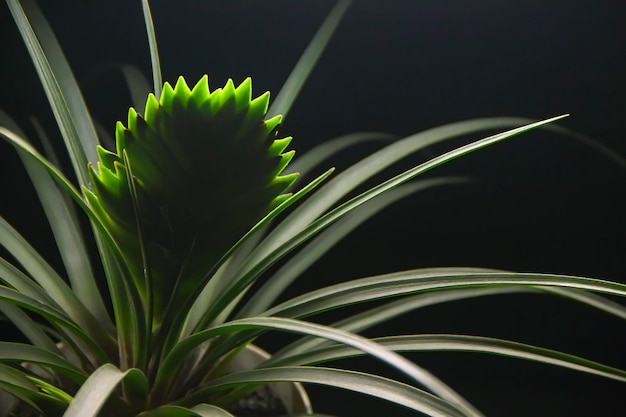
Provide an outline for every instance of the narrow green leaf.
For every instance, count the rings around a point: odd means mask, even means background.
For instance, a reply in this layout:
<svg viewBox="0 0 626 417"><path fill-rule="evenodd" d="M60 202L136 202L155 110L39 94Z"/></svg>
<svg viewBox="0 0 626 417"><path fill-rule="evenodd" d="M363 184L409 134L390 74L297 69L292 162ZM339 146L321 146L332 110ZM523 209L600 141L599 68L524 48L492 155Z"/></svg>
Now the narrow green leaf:
<svg viewBox="0 0 626 417"><path fill-rule="evenodd" d="M268 119L280 114L286 117L292 105L302 88L304 84L331 38L351 2L348 0L340 0L334 7L321 25L291 72L268 111L267 116Z"/></svg>
<svg viewBox="0 0 626 417"><path fill-rule="evenodd" d="M599 295L585 291L554 287L504 287L471 288L430 292L402 298L356 314L334 323L330 326L355 333L359 333L365 330L417 309L435 304L470 298L511 293L537 293L542 292L563 297L580 302L626 320L626 307ZM328 344L328 342L317 338L301 338L273 354L266 364L272 364L284 357L306 352ZM463 274L481 272L506 272L508 271L480 268L431 268L419 270L423 273L427 271L436 271L441 274L454 273Z"/></svg>
<svg viewBox="0 0 626 417"><path fill-rule="evenodd" d="M43 15L33 0L7 0L7 3L29 52L42 83L71 159L77 177L81 184L88 184L87 161L97 161L96 147L98 141L93 124L75 79L53 33Z"/></svg>
<svg viewBox="0 0 626 417"><path fill-rule="evenodd" d="M61 308L95 340L102 344L103 348L112 348L113 342L110 336L94 318L63 280L26 240L0 216L0 244L9 250L12 256L29 272L31 276Z"/></svg>
<svg viewBox="0 0 626 417"><path fill-rule="evenodd" d="M129 91L131 99L132 107L139 109L145 106L146 100L150 92L150 87L148 81L141 71L135 65L120 65L119 69L123 76ZM158 50L157 52L157 60L158 58ZM162 87L160 83L158 87Z"/></svg>
<svg viewBox="0 0 626 417"><path fill-rule="evenodd" d="M21 293L43 304L62 310L60 306L46 293L44 289L23 272L7 261L3 258L0 257L0 281L15 289Z"/></svg>
<svg viewBox="0 0 626 417"><path fill-rule="evenodd" d="M264 284L253 296L237 316L239 318L257 315L270 306L286 288L294 282L307 269L316 262L336 244L370 218L395 202L412 194L432 187L460 183L469 180L461 178L435 178L420 181L393 189L376 199L370 201L352 211L342 219L325 230L307 245L305 249L295 255L272 276Z"/></svg>
<svg viewBox="0 0 626 417"><path fill-rule="evenodd" d="M308 227L312 222L337 203L347 194L376 174L403 158L430 145L459 136L467 135L482 131L519 125L529 120L514 118L486 118L452 123L415 134L395 142L361 160L332 179L322 189L294 211L276 227L257 250L255 257L250 260L250 265L257 264L262 259L267 259L269 254L281 245ZM383 183L342 206L347 208L350 203L359 201L370 193L378 193L453 159L497 142L566 117L565 115L525 125L469 144L439 156Z"/></svg>
<svg viewBox="0 0 626 417"><path fill-rule="evenodd" d="M161 67L153 19L149 3L149 0L142 0L142 6L149 45L153 78L154 94L157 99L160 99L163 84L162 77Z"/></svg>
<svg viewBox="0 0 626 417"><path fill-rule="evenodd" d="M223 409L214 405L204 404L200 404L190 409L185 407L168 405L160 407L154 410L143 412L137 415L137 417L235 417Z"/></svg>
<svg viewBox="0 0 626 417"><path fill-rule="evenodd" d="M85 380L87 376L84 372L73 365L61 356L41 348L22 343L0 342L0 362L24 362L34 364L57 371L68 377L75 382L80 384Z"/></svg>
<svg viewBox="0 0 626 417"><path fill-rule="evenodd" d="M32 380L39 389L42 394L42 397L46 397L54 401L55 399L59 403L64 406L70 402L72 398L71 396L61 389L38 377L28 376L29 379Z"/></svg>
<svg viewBox="0 0 626 417"><path fill-rule="evenodd" d="M14 290L0 286L0 301L9 303L33 312L44 318L49 322L68 330L71 334L79 339L89 348L91 352L84 352L85 354L92 353L97 361L104 362L108 361L107 355L97 343L91 339L79 325L68 317L62 312L49 306L43 304L29 297Z"/></svg>
<svg viewBox="0 0 626 417"><path fill-rule="evenodd" d="M86 247L81 234L80 227L72 209L68 205L68 201L50 177L48 173L34 157L22 150L17 150L35 189L46 215L70 281L73 290L86 307L100 323L106 324L107 330L112 328L106 309L95 281L95 276L92 269ZM0 123L25 138L24 134L8 115L0 110Z"/></svg>
<svg viewBox="0 0 626 417"><path fill-rule="evenodd" d="M509 286L554 287L569 289L587 290L626 298L626 285L618 283L588 278L549 274L486 272L481 273L441 272L434 270L410 270L395 273L349 281L310 292L287 301L269 310L265 314L276 314L294 317L305 317L316 313L349 305L390 297L440 290L463 288L500 287Z"/></svg>
<svg viewBox="0 0 626 417"><path fill-rule="evenodd" d="M38 397L39 395L37 386L22 372L12 367L0 363L0 389L1 387L0 394L4 390L35 409L36 411L43 412L33 400L33 399ZM5 399L0 397L0 399Z"/></svg>
<svg viewBox="0 0 626 417"><path fill-rule="evenodd" d="M411 386L395 381L377 376L350 371L316 367L281 367L283 368L260 369L232 374L213 381L207 386L200 389L177 402L181 405L189 405L202 401L203 396L238 386L244 383L300 382L329 386L357 392L397 404L430 416L445 417L464 417L468 415L453 405L432 395Z"/></svg>
<svg viewBox="0 0 626 417"><path fill-rule="evenodd" d="M8 384L28 390L36 391L37 387L31 380L27 378L27 374L19 370L4 364L0 364L0 383Z"/></svg>
<svg viewBox="0 0 626 417"><path fill-rule="evenodd" d="M61 356L61 352L52 340L42 329L42 325L37 323L19 308L14 305L4 302L0 304L0 310L12 324L16 326L20 331L33 345L52 353Z"/></svg>
<svg viewBox="0 0 626 417"><path fill-rule="evenodd" d="M484 337L461 335L445 335L412 335L377 338L373 340L390 349L399 352L447 351L460 352L473 352L499 355L548 364L626 382L626 371L572 355L552 350L511 341ZM344 346L335 345L292 356L286 357L282 360L274 362L273 366L291 366L303 364L310 365L328 362L363 355L360 351Z"/></svg>
<svg viewBox="0 0 626 417"><path fill-rule="evenodd" d="M317 210L320 204L324 205L328 203L327 198L334 199L335 196L327 196L326 186L299 207L276 227L272 232L256 249L241 267L240 278L232 284L219 301L214 304L206 316L211 317L227 305L277 261L330 225L364 203L414 178L419 175L445 163L464 155L526 131L565 117L559 116L494 135L461 147L434 158L402 173L378 185L342 204L318 219L309 223L314 218L309 218L311 209L307 208L309 203L316 202L313 211ZM290 217L296 215L305 218L306 223L301 223L303 218L296 218L295 223L288 221ZM305 210L303 215L299 215L301 210Z"/></svg>
<svg viewBox="0 0 626 417"><path fill-rule="evenodd" d="M8 224L4 218L0 217L0 245L4 246L10 253L25 269L31 276L63 310L75 319L79 318L81 314L85 313L84 307L72 291L63 280L56 272L22 236L12 227Z"/></svg>
<svg viewBox="0 0 626 417"><path fill-rule="evenodd" d="M122 156L128 180L128 186L131 192L133 209L137 231L137 239L139 243L143 268L146 293L145 305L136 305L136 308L129 309L129 313L133 315L129 318L132 323L136 323L137 331L133 332L134 339L131 344L133 351L133 364L143 369L147 366L148 356L152 331L153 315L153 291L151 270L145 248L145 244L144 233L141 226L139 201L135 184L135 178L127 154L123 151Z"/></svg>
<svg viewBox="0 0 626 417"><path fill-rule="evenodd" d="M539 291L532 288L516 287L506 287L496 288L460 289L425 293L401 298L350 316L331 325L332 327L358 334L365 330L386 322L418 309L438 304L478 297L527 292L535 293ZM284 357L291 356L310 351L329 344L329 342L318 338L307 338L299 339L274 353L270 359L266 362L268 366L278 362Z"/></svg>
<svg viewBox="0 0 626 417"><path fill-rule="evenodd" d="M333 139L327 140L309 150L305 154L300 156L288 165L284 172L286 174L296 173L297 172L306 174L323 161L343 150L352 146L371 141L377 141L386 142L397 137L390 134L375 132L356 132L337 137ZM293 183L296 184L301 180L302 175Z"/></svg>
<svg viewBox="0 0 626 417"><path fill-rule="evenodd" d="M105 272L115 315L116 327L118 334L118 343L122 363L129 363L127 352L131 352L131 341L133 337L132 323L128 323L127 317L132 317L129 310L135 305L139 305L137 290L132 284L127 282L130 278L130 274L125 269L124 255L103 224L95 211L91 208L72 184L57 168L48 161L24 139L7 129L0 126L0 136L4 137L15 147L26 152L34 157L67 192L88 216L92 224L96 241ZM113 353L117 348L114 344L106 343L108 353ZM103 330L97 337L100 338L106 334Z"/></svg>
<svg viewBox="0 0 626 417"><path fill-rule="evenodd" d="M622 319L626 321L626 307L611 300L596 294L585 291L576 290L567 288L547 287L535 287L539 290L552 294L557 295L576 301L586 304Z"/></svg>
<svg viewBox="0 0 626 417"><path fill-rule="evenodd" d="M4 138L13 146L20 151L23 151L32 156L46 169L51 176L70 196L89 217L91 221L95 224L102 234L107 232L100 221L96 213L88 206L80 192L73 185L62 173L58 168L51 163L24 139L12 131L0 126L0 136Z"/></svg>
<svg viewBox="0 0 626 417"><path fill-rule="evenodd" d="M272 317L259 317L233 321L192 335L178 344L164 360L158 372L155 385L157 396L168 380L167 375L173 375L180 364L197 346L219 335L248 330L276 330L320 337L351 346L377 358L400 371L439 396L455 404L469 415L481 415L478 411L459 395L432 374L412 362L373 343L367 338L325 326L291 319Z"/></svg>

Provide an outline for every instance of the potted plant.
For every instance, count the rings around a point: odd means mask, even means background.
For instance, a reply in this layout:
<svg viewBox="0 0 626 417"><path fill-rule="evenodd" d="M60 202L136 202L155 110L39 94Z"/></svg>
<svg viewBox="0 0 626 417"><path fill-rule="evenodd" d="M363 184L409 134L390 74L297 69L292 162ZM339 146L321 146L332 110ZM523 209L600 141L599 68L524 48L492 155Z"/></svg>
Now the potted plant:
<svg viewBox="0 0 626 417"><path fill-rule="evenodd" d="M409 270L339 283L278 302L281 292L341 238L384 207L421 189L460 180L447 178L408 183L415 177L454 159L533 128L541 127L562 117L524 124L521 119L499 118L461 122L437 128L393 142L331 179L332 169L303 186L294 171L306 172L324 159L324 154L354 143L353 136L338 139L291 164L290 138L278 139L279 113L286 113L348 4L341 1L325 22L271 108L268 93L253 99L250 79L211 90L206 76L190 85L181 77L173 85L161 82L156 41L147 1L144 6L153 65L154 89L143 105L129 111L128 121L117 125L114 148L98 147L98 134L52 32L32 0L7 0L41 78L72 163L74 180L63 174L51 154L43 156L5 116L0 133L16 147L39 194L67 269L67 279L53 269L10 224L0 221L0 241L15 261L2 260L0 295L2 313L24 334L28 343L0 343L0 388L19 400L21 413L27 409L48 416L228 416L240 412L234 404L265 383L289 382L323 384L374 396L431 416L479 416L480 411L431 373L397 353L403 351L474 351L532 360L625 381L625 371L556 351L499 339L460 335L409 335L368 339L359 332L422 306L489 295L536 291L569 298L623 318L624 307L597 294L625 297L626 286L618 283L564 275L509 272L477 268L437 268ZM508 127L512 129L454 149L346 199L348 192L407 153L461 135ZM301 337L250 370L233 365L256 339L270 331L293 333ZM366 354L401 372L409 383L372 374L328 367L335 360ZM315 324L308 319L331 310L380 301L331 325ZM76 206L87 216L99 255L95 264L91 262Z"/></svg>

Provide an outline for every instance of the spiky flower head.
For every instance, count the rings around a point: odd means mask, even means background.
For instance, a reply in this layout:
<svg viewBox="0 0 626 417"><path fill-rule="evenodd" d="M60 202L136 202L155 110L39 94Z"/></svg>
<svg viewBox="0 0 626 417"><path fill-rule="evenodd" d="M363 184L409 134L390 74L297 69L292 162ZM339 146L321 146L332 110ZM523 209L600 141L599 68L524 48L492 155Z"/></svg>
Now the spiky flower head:
<svg viewBox="0 0 626 417"><path fill-rule="evenodd" d="M184 299L199 283L210 268L233 244L259 220L289 195L282 194L295 179L296 174L281 176L281 173L293 156L294 151L284 152L292 138L276 139L280 116L265 120L269 99L269 92L252 101L250 77L237 87L229 79L225 87L209 92L208 77L204 76L191 90L181 76L173 88L166 82L159 101L153 94L149 95L143 117L132 108L128 112L128 127L118 122L116 129L116 153L98 148L99 162L90 171L93 190L86 190L87 199L123 251L140 294L145 297L146 288L141 250L143 244L153 286L156 318L164 310L166 303Z"/></svg>

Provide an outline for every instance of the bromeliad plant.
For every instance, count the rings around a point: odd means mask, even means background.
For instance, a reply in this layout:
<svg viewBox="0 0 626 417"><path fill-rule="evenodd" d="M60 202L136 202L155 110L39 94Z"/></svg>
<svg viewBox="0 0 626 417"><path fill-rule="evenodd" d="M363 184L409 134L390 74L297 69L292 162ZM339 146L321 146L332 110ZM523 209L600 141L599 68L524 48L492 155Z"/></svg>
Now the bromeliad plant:
<svg viewBox="0 0 626 417"><path fill-rule="evenodd" d="M0 133L16 147L41 199L66 267L67 280L51 267L9 223L0 220L0 242L16 261L0 260L0 311L21 331L29 343L0 342L0 389L20 400L20 404L46 416L139 416L144 417L229 416L229 406L259 385L270 382L299 382L328 385L372 395L432 416L480 416L480 412L435 376L399 355L397 351L446 350L475 351L532 360L626 381L626 372L567 354L509 341L462 335L412 335L371 340L357 334L372 326L427 305L468 298L514 292L546 292L578 301L626 319L626 308L596 293L626 297L626 285L587 278L539 274L522 274L475 268L441 268L412 270L340 283L278 303L279 294L339 240L380 209L417 190L454 181L446 178L404 184L424 172L460 156L560 118L535 122L486 138L431 159L346 201L345 196L367 179L409 153L450 138L523 123L522 119L498 118L473 120L440 127L395 141L324 183L332 169L298 190L295 170L306 171L332 152L361 140L386 139L386 135L354 134L326 143L286 168L295 153L286 150L292 138L276 139L282 113L286 113L348 4L341 1L318 32L268 113L269 93L253 99L250 79L210 91L206 75L191 88L181 76L174 86L161 83L155 39L147 1L143 2L153 59L154 89L141 112L130 108L127 124L117 123L114 151L102 148L77 86L47 23L32 0L7 0L43 83L73 165L77 184L62 174L59 167L38 152L5 114ZM257 337L271 331L295 333L302 336L255 369L229 374L227 365ZM405 373L418 387L374 375L321 366L345 357L368 354ZM384 299L390 300L327 327L302 320L327 311ZM98 262L92 265L79 225L75 204L88 216L99 253ZM280 261L284 264L269 277L267 272Z"/></svg>

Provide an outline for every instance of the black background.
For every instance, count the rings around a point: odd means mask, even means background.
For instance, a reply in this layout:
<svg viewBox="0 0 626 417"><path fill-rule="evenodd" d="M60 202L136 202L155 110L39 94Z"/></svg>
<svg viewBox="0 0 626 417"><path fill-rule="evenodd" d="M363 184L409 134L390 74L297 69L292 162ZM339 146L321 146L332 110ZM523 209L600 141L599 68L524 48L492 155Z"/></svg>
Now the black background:
<svg viewBox="0 0 626 417"><path fill-rule="evenodd" d="M282 134L294 136L293 146L300 154L326 139L354 131L385 131L401 136L457 120L489 116L522 116L538 119L571 112L561 124L591 137L626 156L626 3L619 1L355 1L283 126ZM478 266L579 275L624 282L626 184L623 170L579 143L551 133L533 132L462 158L427 175L466 175L481 179L479 184L443 187L420 193L381 213L340 244L290 290L293 294L337 281L407 268L433 266ZM207 72L213 89L231 78L237 83L252 75L255 95L268 90L276 94L307 43L332 6L332 1L208 1L154 1L153 8L165 80L174 81L181 73L191 83ZM500 337L559 349L626 369L623 322L585 307L547 296L519 295L454 303L425 309L369 334L452 332ZM469 354L436 353L411 355L491 416L619 416L625 385L593 376L510 359ZM86 99L96 117L112 133L115 120L125 120L129 99L120 76L110 72L93 79L93 71L108 62L135 64L149 76L149 59L139 2L58 2L40 2L79 80L83 80ZM0 104L31 134L27 116L35 114L53 135L54 122L25 49L5 5L0 6ZM2 166L0 212L58 265L58 257L47 244L49 232L13 150L0 143ZM384 403L326 389L310 388L317 411L352 416L411 415L407 411ZM366 147L345 152L329 162L342 167L373 150ZM424 160L425 153L411 156L389 175ZM350 361L344 366L380 371L369 361ZM272 351L285 341L279 337L262 339L262 345Z"/></svg>

